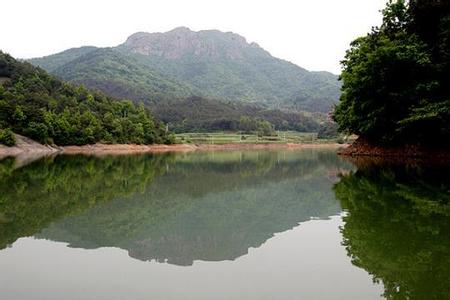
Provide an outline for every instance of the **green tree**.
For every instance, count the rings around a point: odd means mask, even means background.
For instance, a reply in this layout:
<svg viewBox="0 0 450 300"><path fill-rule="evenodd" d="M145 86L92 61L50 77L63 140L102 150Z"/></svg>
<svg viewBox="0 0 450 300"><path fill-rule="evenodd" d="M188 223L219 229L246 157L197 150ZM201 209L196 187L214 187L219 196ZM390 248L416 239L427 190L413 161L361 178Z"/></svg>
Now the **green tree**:
<svg viewBox="0 0 450 300"><path fill-rule="evenodd" d="M373 142L388 144L422 143L443 145L450 136L450 90L446 82L450 76L448 59L449 51L450 15L449 5L443 2L429 1L429 3L437 3L440 9L439 14L434 15L436 26L430 28L430 34L437 37L431 40L419 30L422 20L418 17L429 5L417 6L424 1L412 1L409 5L403 0L390 1L383 11L383 25L376 27L366 36L353 41L342 63L344 68L341 77L343 82L341 99L334 112L334 118L339 125L339 131L356 134Z"/></svg>
<svg viewBox="0 0 450 300"><path fill-rule="evenodd" d="M317 137L320 139L338 138L336 137L338 137L337 126L338 125L334 122L327 121L323 123L320 126Z"/></svg>
<svg viewBox="0 0 450 300"><path fill-rule="evenodd" d="M44 142L45 143L47 142L49 137L48 134L48 128L44 123L30 122L24 131L26 135L33 139Z"/></svg>

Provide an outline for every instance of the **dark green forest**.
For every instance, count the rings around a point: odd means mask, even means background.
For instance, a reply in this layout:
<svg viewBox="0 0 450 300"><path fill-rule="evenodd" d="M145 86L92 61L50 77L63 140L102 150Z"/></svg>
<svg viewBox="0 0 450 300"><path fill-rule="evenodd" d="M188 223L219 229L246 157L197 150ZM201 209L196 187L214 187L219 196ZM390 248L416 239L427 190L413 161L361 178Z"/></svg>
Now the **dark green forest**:
<svg viewBox="0 0 450 300"><path fill-rule="evenodd" d="M450 2L434 0L414 0L410 1L400 0L390 0L383 12L383 24L379 27L374 27L370 33L353 41L342 63L344 68L341 77L343 82L341 99L334 112L334 118L343 132L356 134L376 144L394 145L413 144L432 146L448 145L450 134L450 83Z"/></svg>
<svg viewBox="0 0 450 300"><path fill-rule="evenodd" d="M11 146L15 143L13 132L29 137L45 144L68 145L80 145L98 142L111 143L136 143L141 144L164 143L173 143L173 137L166 133L166 126L154 120L148 109L141 105L136 105L129 101L117 101L99 92L90 91L82 86L76 86L62 81L48 74L43 70L25 62L18 61L7 54L0 52L0 143Z"/></svg>

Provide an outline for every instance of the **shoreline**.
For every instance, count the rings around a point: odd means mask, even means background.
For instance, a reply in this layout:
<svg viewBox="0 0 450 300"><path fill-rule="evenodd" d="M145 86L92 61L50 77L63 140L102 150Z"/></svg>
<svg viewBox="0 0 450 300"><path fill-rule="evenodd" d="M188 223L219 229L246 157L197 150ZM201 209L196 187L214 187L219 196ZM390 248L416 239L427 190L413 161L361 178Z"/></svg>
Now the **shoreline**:
<svg viewBox="0 0 450 300"><path fill-rule="evenodd" d="M149 145L127 144L104 144L100 143L88 145L74 146L55 146L43 145L23 136L16 135L17 143L15 146L11 147L0 145L0 159L7 157L32 156L43 156L64 154L71 155L81 154L88 155L120 155L148 153L186 152L203 151L228 151L251 150L287 150L310 149L336 149L337 154L344 157L355 158L366 158L399 160L408 159L427 159L450 160L450 151L447 149L429 149L412 146L395 147L389 148L373 145L361 139L356 140L351 144L323 143L239 143L213 144L174 144L170 145L158 144Z"/></svg>
<svg viewBox="0 0 450 300"><path fill-rule="evenodd" d="M244 144L230 143L228 144L183 144L161 145L144 145L122 144L115 144L111 145L105 144L100 144L77 146L69 146L61 147L62 149L61 154L65 154L74 155L74 154L111 155L147 153L187 152L204 151L227 151L250 150L290 150L314 148L331 148L336 149L346 145L336 144L295 144L291 143L277 144Z"/></svg>
<svg viewBox="0 0 450 300"><path fill-rule="evenodd" d="M272 144L268 143L254 144L239 144L235 143L225 144L180 144L164 145L160 144L150 145L124 144L97 144L77 146L45 146L28 139L21 138L20 143L12 147L8 147L0 145L0 158L11 156L38 155L66 154L69 155L83 154L88 155L121 155L147 153L187 152L202 151L225 151L248 150L283 150L310 149L323 148L336 149L349 146L345 144L330 143L318 144L302 144L288 143Z"/></svg>

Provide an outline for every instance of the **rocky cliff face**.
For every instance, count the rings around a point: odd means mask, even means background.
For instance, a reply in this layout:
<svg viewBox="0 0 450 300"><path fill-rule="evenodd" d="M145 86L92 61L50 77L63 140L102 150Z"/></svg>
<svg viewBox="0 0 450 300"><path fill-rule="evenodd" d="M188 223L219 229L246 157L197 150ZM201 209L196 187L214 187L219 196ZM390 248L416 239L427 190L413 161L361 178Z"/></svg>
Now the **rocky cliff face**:
<svg viewBox="0 0 450 300"><path fill-rule="evenodd" d="M132 35L120 46L134 53L151 56L159 56L168 59L179 59L185 56L191 56L217 58L240 59L244 58L246 51L256 50L262 55L271 56L266 51L261 48L255 43L247 43L245 38L237 34L230 32L224 33L217 30L207 30L195 32L185 27L179 27L164 33L153 33L139 32Z"/></svg>

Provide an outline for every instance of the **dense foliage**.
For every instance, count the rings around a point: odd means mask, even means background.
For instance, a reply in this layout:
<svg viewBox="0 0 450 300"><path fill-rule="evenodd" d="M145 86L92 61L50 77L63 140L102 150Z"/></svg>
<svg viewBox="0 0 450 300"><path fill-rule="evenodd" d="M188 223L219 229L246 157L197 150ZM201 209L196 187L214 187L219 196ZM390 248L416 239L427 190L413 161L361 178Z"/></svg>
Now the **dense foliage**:
<svg viewBox="0 0 450 300"><path fill-rule="evenodd" d="M318 130L319 126L318 120L324 116L314 116L308 113L290 112L273 109L268 109L253 105L248 105L236 103L226 103L205 98L199 97L190 97L183 100L169 100L156 104L151 104L150 107L156 117L169 124L171 130L175 132L208 132L217 130L224 131L263 131L268 132L268 127L277 130L290 130L306 132L314 132ZM252 125L248 126L245 121L251 120Z"/></svg>
<svg viewBox="0 0 450 300"><path fill-rule="evenodd" d="M373 276L373 280L384 285L384 295L386 299L447 299L450 291L448 280L450 276L450 184L449 177L444 175L448 173L448 166L389 166L373 165L360 168L357 172L344 175L334 188L336 197L347 212L342 230L345 246L354 265L363 268Z"/></svg>
<svg viewBox="0 0 450 300"><path fill-rule="evenodd" d="M58 54L30 60L34 64L39 65L51 73L67 80L101 90L112 96L140 101L162 101L166 98L183 98L194 95L226 101L269 105L271 109L287 107L314 112L329 112L338 99L340 85L336 75L326 72L310 72L284 60L277 59L255 44L249 44L239 35L212 30L194 32L182 27L168 32L155 34L147 33L137 33L129 37L126 43L114 48L95 48L87 47L70 49Z"/></svg>
<svg viewBox="0 0 450 300"><path fill-rule="evenodd" d="M131 99L137 103L141 102L148 103L151 101L158 102L173 98L183 98L191 95L195 92L192 87L178 82L152 68L147 67L134 57L129 55L125 55L113 49L107 48L83 47L68 50L51 56L40 59L34 59L30 61L42 67L50 73L70 82L84 85L91 88L105 92L108 95L118 98ZM198 90L194 93L200 93Z"/></svg>
<svg viewBox="0 0 450 300"><path fill-rule="evenodd" d="M164 126L154 121L148 110L143 105L137 106L130 101L116 101L100 93L90 91L81 86L76 86L66 83L27 63L19 62L7 54L0 52L0 78L4 80L0 81L0 128L8 128L16 133L24 135L43 143L62 145L80 145L98 142L115 143L169 143L173 140L166 132ZM2 132L0 141L11 145L7 130Z"/></svg>
<svg viewBox="0 0 450 300"><path fill-rule="evenodd" d="M403 0L391 0L383 12L383 25L375 28L366 36L353 41L343 62L344 69L341 76L343 83L341 99L334 113L334 118L339 124L340 130L362 136L373 142L389 144L446 144L450 136L450 85L448 84L450 76L450 1L437 1L411 0L408 4Z"/></svg>

